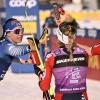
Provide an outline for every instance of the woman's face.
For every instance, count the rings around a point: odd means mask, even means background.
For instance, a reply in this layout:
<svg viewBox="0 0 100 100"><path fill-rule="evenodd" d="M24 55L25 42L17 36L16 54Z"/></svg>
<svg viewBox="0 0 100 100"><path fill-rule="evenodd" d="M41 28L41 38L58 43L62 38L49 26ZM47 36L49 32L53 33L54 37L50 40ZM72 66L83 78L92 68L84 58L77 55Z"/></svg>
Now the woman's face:
<svg viewBox="0 0 100 100"><path fill-rule="evenodd" d="M24 28L23 30L22 26L18 26L9 32L7 34L8 39L12 42L16 44L19 43L21 43L23 38L23 34Z"/></svg>

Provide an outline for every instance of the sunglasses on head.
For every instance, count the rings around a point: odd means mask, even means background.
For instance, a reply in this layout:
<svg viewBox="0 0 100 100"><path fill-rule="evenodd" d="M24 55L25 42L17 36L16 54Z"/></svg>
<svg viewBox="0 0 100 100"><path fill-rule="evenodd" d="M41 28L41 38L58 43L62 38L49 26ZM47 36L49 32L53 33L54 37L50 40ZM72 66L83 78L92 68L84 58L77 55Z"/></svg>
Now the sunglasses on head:
<svg viewBox="0 0 100 100"><path fill-rule="evenodd" d="M25 28L19 28L21 29L9 30L5 31L8 32L14 32L14 34L18 34L22 33L23 35L24 29Z"/></svg>

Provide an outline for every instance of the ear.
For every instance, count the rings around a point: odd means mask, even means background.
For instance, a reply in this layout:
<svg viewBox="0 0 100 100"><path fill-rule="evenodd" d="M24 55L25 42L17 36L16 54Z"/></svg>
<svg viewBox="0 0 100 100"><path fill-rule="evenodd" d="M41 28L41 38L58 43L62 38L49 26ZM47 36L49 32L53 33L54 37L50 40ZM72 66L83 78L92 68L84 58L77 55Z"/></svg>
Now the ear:
<svg viewBox="0 0 100 100"><path fill-rule="evenodd" d="M10 37L11 35L10 31L9 33L8 31L6 34L7 37Z"/></svg>

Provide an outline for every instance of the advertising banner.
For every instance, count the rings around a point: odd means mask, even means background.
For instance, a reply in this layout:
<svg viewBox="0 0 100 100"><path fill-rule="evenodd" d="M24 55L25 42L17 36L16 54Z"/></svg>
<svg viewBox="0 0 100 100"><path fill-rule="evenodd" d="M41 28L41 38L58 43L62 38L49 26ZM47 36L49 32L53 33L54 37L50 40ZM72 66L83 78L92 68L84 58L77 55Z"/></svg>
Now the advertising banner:
<svg viewBox="0 0 100 100"><path fill-rule="evenodd" d="M70 12L66 11L66 13L69 13L72 17L76 19L79 24L81 28L87 28L91 29L95 28L96 29L100 29L100 11L87 11L89 10L86 11L82 10L84 11L76 12ZM40 19L42 20L46 20L44 19L48 16L50 16L50 11L49 10L47 11L40 11Z"/></svg>
<svg viewBox="0 0 100 100"><path fill-rule="evenodd" d="M86 28L84 29L81 28L77 30L77 36L80 37L85 38L96 39L100 39L100 29L88 29Z"/></svg>
<svg viewBox="0 0 100 100"><path fill-rule="evenodd" d="M38 4L38 0L28 0L28 1L25 7L25 3L27 0L5 0L6 2L6 12L7 16L6 14L6 19L11 18L11 17L16 18L21 21L24 28L25 28L25 32L26 34L31 33L40 33L38 32L39 30L39 24L38 26L39 22L39 11Z"/></svg>

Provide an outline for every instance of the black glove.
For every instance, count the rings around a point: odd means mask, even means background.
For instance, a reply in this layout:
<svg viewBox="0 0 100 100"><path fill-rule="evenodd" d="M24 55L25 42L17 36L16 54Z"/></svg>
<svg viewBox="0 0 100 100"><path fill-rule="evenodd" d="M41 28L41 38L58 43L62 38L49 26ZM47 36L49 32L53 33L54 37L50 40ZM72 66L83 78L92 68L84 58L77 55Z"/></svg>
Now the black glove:
<svg viewBox="0 0 100 100"><path fill-rule="evenodd" d="M36 66L38 65L34 65L34 69L35 73L39 78L41 74L43 74L42 70L38 67Z"/></svg>

